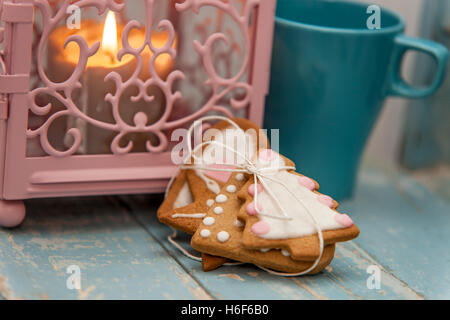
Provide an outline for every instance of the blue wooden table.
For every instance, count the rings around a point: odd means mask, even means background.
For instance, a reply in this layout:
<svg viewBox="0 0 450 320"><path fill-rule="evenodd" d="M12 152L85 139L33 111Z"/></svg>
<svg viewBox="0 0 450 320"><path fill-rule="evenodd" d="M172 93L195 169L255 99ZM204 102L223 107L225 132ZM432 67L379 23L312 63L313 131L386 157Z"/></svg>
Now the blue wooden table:
<svg viewBox="0 0 450 320"><path fill-rule="evenodd" d="M361 230L361 234L355 241L337 245L335 260L319 275L293 278L283 278L271 275L250 265L224 267L209 273L202 272L200 264L187 258L166 241L171 230L157 221L155 213L162 196L155 195L96 197L31 200L26 201L28 216L23 226L13 230L0 229L0 299L407 299L450 299L450 215L449 204L450 198L448 172L410 174L384 171L365 165L360 174L356 195L353 200L341 203L342 212L349 212ZM67 288L67 279L72 275L66 272L69 266L78 266L80 273L80 290ZM182 236L180 242L188 244L188 238ZM379 270L379 288L375 283Z"/></svg>

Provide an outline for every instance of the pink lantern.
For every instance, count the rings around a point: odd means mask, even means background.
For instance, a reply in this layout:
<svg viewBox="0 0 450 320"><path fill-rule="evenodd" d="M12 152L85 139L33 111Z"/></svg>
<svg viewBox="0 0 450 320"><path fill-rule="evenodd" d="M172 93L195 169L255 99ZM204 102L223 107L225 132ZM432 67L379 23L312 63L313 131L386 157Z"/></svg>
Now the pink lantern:
<svg viewBox="0 0 450 320"><path fill-rule="evenodd" d="M275 0L135 0L131 1L109 0L2 0L0 4L2 53L0 61L0 225L10 227L20 224L25 215L25 208L21 200L31 198L87 195L162 192L175 169L170 156L171 148L179 141L172 141L172 133L177 129L186 127L200 117L213 114L245 117L257 123L262 124L265 96L267 92L275 5Z"/></svg>

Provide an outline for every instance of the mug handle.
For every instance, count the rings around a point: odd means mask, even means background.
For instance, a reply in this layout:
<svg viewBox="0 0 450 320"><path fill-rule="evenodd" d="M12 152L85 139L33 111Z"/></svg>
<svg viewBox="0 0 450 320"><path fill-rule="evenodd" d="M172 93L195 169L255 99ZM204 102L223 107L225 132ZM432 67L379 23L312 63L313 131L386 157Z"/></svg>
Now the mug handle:
<svg viewBox="0 0 450 320"><path fill-rule="evenodd" d="M410 98L422 98L433 94L440 86L444 78L445 74L448 55L448 49L440 43L424 39L410 37L403 35L397 35L394 41L394 61L392 71L393 71L391 85L388 94L395 96L400 96ZM424 88L420 88L409 85L401 78L400 73L401 62L403 58L404 54L408 50L414 50L425 53L434 58L437 64L437 72L430 86Z"/></svg>

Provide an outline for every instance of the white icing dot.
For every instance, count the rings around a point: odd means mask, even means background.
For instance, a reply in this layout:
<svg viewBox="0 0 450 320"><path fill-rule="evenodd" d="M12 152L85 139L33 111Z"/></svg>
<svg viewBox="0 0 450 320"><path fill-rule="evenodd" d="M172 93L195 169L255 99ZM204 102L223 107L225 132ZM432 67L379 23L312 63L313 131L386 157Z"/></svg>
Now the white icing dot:
<svg viewBox="0 0 450 320"><path fill-rule="evenodd" d="M222 207L218 206L219 207L215 207L213 211L214 211L215 214L222 214L224 210L223 209Z"/></svg>
<svg viewBox="0 0 450 320"><path fill-rule="evenodd" d="M212 217L207 217L203 219L203 224L209 226L214 224L215 223L215 219Z"/></svg>
<svg viewBox="0 0 450 320"><path fill-rule="evenodd" d="M286 250L281 250L281 253L285 256L290 256L290 253Z"/></svg>
<svg viewBox="0 0 450 320"><path fill-rule="evenodd" d="M271 250L268 248L263 248L259 250L262 252L265 253Z"/></svg>
<svg viewBox="0 0 450 320"><path fill-rule="evenodd" d="M226 195L220 194L215 198L217 199L215 199L217 203L223 203L227 201L228 199Z"/></svg>
<svg viewBox="0 0 450 320"><path fill-rule="evenodd" d="M229 238L230 237L229 233L225 231L222 231L217 234L217 239L221 242L226 242Z"/></svg>
<svg viewBox="0 0 450 320"><path fill-rule="evenodd" d="M200 231L200 235L204 238L206 238L210 236L211 234L210 230L206 229L204 229Z"/></svg>
<svg viewBox="0 0 450 320"><path fill-rule="evenodd" d="M244 222L243 224L240 220L236 219L234 223L235 226L238 227L243 227L244 226Z"/></svg>
<svg viewBox="0 0 450 320"><path fill-rule="evenodd" d="M228 185L226 188L227 192L232 193L236 192L237 190L236 186L234 185Z"/></svg>
<svg viewBox="0 0 450 320"><path fill-rule="evenodd" d="M210 207L214 204L214 200L212 199L208 199L206 202L207 207Z"/></svg>
<svg viewBox="0 0 450 320"><path fill-rule="evenodd" d="M241 173L240 173L236 175L235 178L236 180L241 181L244 179L244 175Z"/></svg>

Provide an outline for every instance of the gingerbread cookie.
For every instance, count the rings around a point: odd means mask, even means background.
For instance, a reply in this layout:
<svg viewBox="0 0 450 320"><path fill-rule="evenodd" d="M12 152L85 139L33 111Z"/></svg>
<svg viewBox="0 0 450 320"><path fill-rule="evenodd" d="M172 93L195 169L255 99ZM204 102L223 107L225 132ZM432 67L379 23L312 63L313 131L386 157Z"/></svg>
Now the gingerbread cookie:
<svg viewBox="0 0 450 320"><path fill-rule="evenodd" d="M233 261L227 258L212 255L204 253L202 253L202 270L206 272L215 270L216 269L227 263L232 263Z"/></svg>
<svg viewBox="0 0 450 320"><path fill-rule="evenodd" d="M213 200L229 177L231 172L195 169L182 169L168 192L166 198L158 210L157 214L160 221L176 229L192 234L196 231L206 211L211 205ZM233 118L232 120L241 128L240 132L226 121L220 121L211 128L223 132L223 135L214 135L214 140L239 150L247 155L251 155L260 148L266 148L268 145L268 141L265 135L260 134L260 128L249 120L238 118ZM231 153L225 150L226 154L222 154L219 161L215 161L216 163L224 160L231 165L244 161ZM214 153L224 152L223 149L215 145L208 145L203 150L202 156L217 157ZM221 165L210 164L211 169L221 167ZM196 163L197 159L192 159L192 163Z"/></svg>
<svg viewBox="0 0 450 320"><path fill-rule="evenodd" d="M299 260L314 261L320 254L317 225L321 228L325 247L337 242L350 240L358 236L359 230L348 215L340 213L336 210L338 203L328 196L322 194L317 191L319 187L317 182L294 171L283 169L283 167L295 165L290 160L271 150L262 150L253 161L262 172L265 188L259 180L255 187L254 181L248 181L239 192L238 197L245 201L238 214L238 218L246 223L242 238L243 246L253 249L280 248L286 251L294 259ZM258 197L255 205L255 193Z"/></svg>
<svg viewBox="0 0 450 320"><path fill-rule="evenodd" d="M227 180L231 173L225 172L182 169L172 185L165 199L158 210L157 214L160 221L174 228L188 233L193 234L197 228L212 200ZM260 128L248 120L237 118L232 119L245 133L232 132L236 129L226 121L220 121L211 128L218 130L225 131L225 135L214 136L215 140L228 145L246 154L253 154L260 146L264 148L268 146L268 141L266 135L261 135ZM210 271L215 269L223 264L231 261L225 258L202 254L202 266L204 271ZM207 155L211 155L215 146L210 145L203 150ZM231 162L243 160L232 157ZM241 142L243 137L247 138L246 143ZM243 144L247 149L242 150ZM231 160L226 158L226 154L224 160ZM235 135L238 140L234 140ZM211 165L213 168L218 166ZM232 143L229 142L231 137Z"/></svg>
<svg viewBox="0 0 450 320"><path fill-rule="evenodd" d="M243 201L238 198L238 190L247 184L248 174L234 173L215 198L212 206L207 210L206 215L202 220L200 225L191 240L191 244L193 248L202 252L217 256L221 256L242 262L251 263L264 267L279 271L291 273L296 273L305 271L311 268L314 262L294 260L286 251L277 249L265 250L266 249L258 250L250 249L243 246L242 239L244 229L244 225L238 218L238 213L242 205ZM334 255L335 246L332 244L324 248L322 256L315 268L310 273L316 273L320 271L330 263Z"/></svg>

